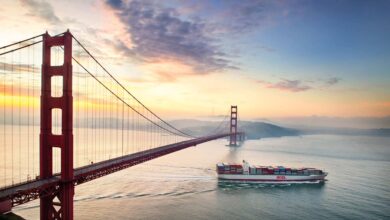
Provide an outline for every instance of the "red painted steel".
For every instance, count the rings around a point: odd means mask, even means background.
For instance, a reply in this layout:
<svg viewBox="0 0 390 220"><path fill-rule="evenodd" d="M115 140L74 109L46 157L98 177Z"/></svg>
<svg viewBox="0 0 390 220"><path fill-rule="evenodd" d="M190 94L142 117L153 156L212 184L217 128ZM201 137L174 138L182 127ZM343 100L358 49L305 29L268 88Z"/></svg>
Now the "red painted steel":
<svg viewBox="0 0 390 220"><path fill-rule="evenodd" d="M73 108L72 85L72 34L67 30L63 35L51 36L47 33L43 35L43 42L41 101L40 142L40 176L33 180L6 188L0 190L0 213L8 212L12 207L40 198L40 219L73 219L73 208L74 186L109 174L164 155L209 141L224 137L230 136L230 145L237 145L237 135L244 138L244 133L237 131L237 106L231 106L231 112L230 133L213 135L197 138L151 149L78 168L74 171L73 164ZM62 125L61 134L55 136L52 131L52 109L60 109L62 113ZM51 66L51 48L54 46L61 46L64 50L64 63L60 66ZM51 80L53 76L63 76L63 92L61 97L51 97ZM61 151L61 172L58 174L53 174L53 147L58 147Z"/></svg>
<svg viewBox="0 0 390 220"><path fill-rule="evenodd" d="M140 152L109 160L96 163L75 169L73 184L78 185L92 180L115 172L168 154L199 144L216 139L230 136L229 132L224 134L213 135L180 142ZM59 174L52 177L44 179L39 179L5 189L6 190L0 190L0 201L7 200L12 200L12 207L37 199L38 196L45 197L51 196L59 192L61 183ZM238 135L243 134L238 131Z"/></svg>
<svg viewBox="0 0 390 220"><path fill-rule="evenodd" d="M0 202L0 213L6 213L10 211L11 211L12 207L12 201L8 199L5 200L1 201Z"/></svg>
<svg viewBox="0 0 390 220"><path fill-rule="evenodd" d="M72 113L73 109L72 86L72 34L68 31L61 36L50 37L47 33L43 35L43 51L41 101L41 118L40 149L40 178L42 179L54 177L52 168L53 164L53 147L57 147L61 149L61 177L58 190L50 191L53 193L40 196L40 219L73 219L73 198L74 194L73 175L73 117ZM64 50L64 62L62 66L51 66L51 46L62 46ZM62 113L62 133L59 135L53 135L52 130L52 109L60 109ZM62 97L51 97L51 80L53 76L63 76L63 93ZM56 202L53 200L59 200Z"/></svg>
<svg viewBox="0 0 390 220"><path fill-rule="evenodd" d="M230 128L230 146L236 146L237 144L237 106L231 106L231 111Z"/></svg>

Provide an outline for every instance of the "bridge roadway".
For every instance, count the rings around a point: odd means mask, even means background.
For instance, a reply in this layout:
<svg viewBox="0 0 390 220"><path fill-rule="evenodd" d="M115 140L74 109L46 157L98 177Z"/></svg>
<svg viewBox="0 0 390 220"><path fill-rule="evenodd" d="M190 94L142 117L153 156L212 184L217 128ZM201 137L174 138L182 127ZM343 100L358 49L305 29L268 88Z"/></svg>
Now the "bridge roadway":
<svg viewBox="0 0 390 220"><path fill-rule="evenodd" d="M75 185L78 185L109 174L135 165L170 153L213 140L225 137L230 136L230 133L222 133L224 134L219 134L202 137L167 145L151 149L104 161L77 168L74 171L74 177L73 181ZM60 175L57 174L50 178L33 180L6 188L0 189L0 206L9 206L13 207L39 198L47 195L51 195L53 191L58 190L61 184ZM242 135L242 133L237 133L237 135Z"/></svg>

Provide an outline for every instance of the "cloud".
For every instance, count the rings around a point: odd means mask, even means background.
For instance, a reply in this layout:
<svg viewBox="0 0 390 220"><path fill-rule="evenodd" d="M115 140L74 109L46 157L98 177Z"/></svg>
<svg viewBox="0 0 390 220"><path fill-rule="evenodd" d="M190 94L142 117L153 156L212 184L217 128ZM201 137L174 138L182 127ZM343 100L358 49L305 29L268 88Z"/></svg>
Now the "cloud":
<svg viewBox="0 0 390 220"><path fill-rule="evenodd" d="M294 80L282 79L281 81L274 83L269 82L260 80L257 80L258 83L262 84L266 87L269 88L276 89L284 91L295 92L300 92L309 90L313 88L313 87L306 85L301 81L299 80Z"/></svg>
<svg viewBox="0 0 390 220"><path fill-rule="evenodd" d="M266 5L264 1L258 1L255 0L251 1L240 1L230 6L225 13L223 17L230 22L224 23L225 27L231 31L240 32L247 31L264 23L267 17L267 12L270 8Z"/></svg>
<svg viewBox="0 0 390 220"><path fill-rule="evenodd" d="M193 75L195 71L193 66L189 65L187 65L177 60L173 60L166 59L166 60L159 62L157 61L153 63L148 63L141 65L140 64L140 68L151 74L155 80L159 81L160 82L172 82L176 81L178 75L184 76L187 75Z"/></svg>
<svg viewBox="0 0 390 220"><path fill-rule="evenodd" d="M0 83L0 92L2 96L6 95L7 96L29 96L31 92L31 96L32 94L32 89L30 89L26 86L13 85L5 84L1 82Z"/></svg>
<svg viewBox="0 0 390 220"><path fill-rule="evenodd" d="M27 7L29 11L28 15L42 19L52 24L60 23L61 21L58 16L54 13L53 7L47 2L43 0L39 1L35 0L19 0L22 5L22 7Z"/></svg>
<svg viewBox="0 0 390 220"><path fill-rule="evenodd" d="M283 91L296 92L301 92L317 88L322 89L333 86L340 82L341 78L336 77L332 77L327 79L311 80L306 80L304 81L300 80L296 80L282 79L278 82L272 82L260 80L256 80L256 82L263 85L267 88L283 90Z"/></svg>
<svg viewBox="0 0 390 220"><path fill-rule="evenodd" d="M136 1L124 2L120 0L109 0L105 2L115 13L124 25L133 45L129 46L120 40L114 44L115 48L124 55L132 57L147 63L158 63L167 60L174 60L193 67L193 74L206 74L212 72L221 71L227 69L234 68L226 58L226 54L216 45L216 40L209 36L207 31L206 24L198 20L186 20L181 18L179 12L171 8L165 8L149 1Z"/></svg>
<svg viewBox="0 0 390 220"><path fill-rule="evenodd" d="M299 13L302 7L294 1L280 0L276 1L258 0L244 0L236 1L226 0L222 2L223 6L217 8L222 8L220 11L214 12L215 16L213 18L212 22L214 22L218 32L224 34L229 33L230 35L235 34L239 34L239 35L254 31L277 24L285 20L293 14Z"/></svg>
<svg viewBox="0 0 390 220"><path fill-rule="evenodd" d="M337 77L334 77L330 78L326 80L325 79L325 83L327 86L331 86L336 84L340 82L341 80L342 79Z"/></svg>
<svg viewBox="0 0 390 220"><path fill-rule="evenodd" d="M35 72L40 73L40 68L35 67L32 63L32 65L28 64L15 64L3 62L0 61L0 70L1 70L5 72L0 72L2 74L7 74L5 71L8 71L12 73L17 72L28 72L28 73L32 72L37 73Z"/></svg>
<svg viewBox="0 0 390 220"><path fill-rule="evenodd" d="M264 51L272 53L270 52L273 52L277 51L273 48L265 46L261 45L263 46L259 46L258 48Z"/></svg>

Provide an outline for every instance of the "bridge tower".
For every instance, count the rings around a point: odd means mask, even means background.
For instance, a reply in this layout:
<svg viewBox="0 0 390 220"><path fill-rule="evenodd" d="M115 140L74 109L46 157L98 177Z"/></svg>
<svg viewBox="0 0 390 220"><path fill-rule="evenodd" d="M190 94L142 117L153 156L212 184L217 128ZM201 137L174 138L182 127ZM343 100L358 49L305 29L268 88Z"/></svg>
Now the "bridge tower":
<svg viewBox="0 0 390 220"><path fill-rule="evenodd" d="M73 219L73 200L74 194L73 175L73 113L72 80L72 34L68 31L61 36L51 36L47 33L43 35L42 81L41 90L41 112L40 135L40 178L43 179L53 177L53 148L59 148L61 152L61 174L59 186L54 187L48 190L48 196L40 196L40 217L42 220L51 219ZM64 65L56 66L51 66L51 48L55 46L59 46L63 47L64 53ZM62 77L63 87L61 97L53 97L51 91L51 80L53 76L58 76ZM52 109L57 109L61 111L61 134L53 134L52 129Z"/></svg>
<svg viewBox="0 0 390 220"><path fill-rule="evenodd" d="M230 127L230 146L236 146L237 144L237 106L231 106L231 110Z"/></svg>

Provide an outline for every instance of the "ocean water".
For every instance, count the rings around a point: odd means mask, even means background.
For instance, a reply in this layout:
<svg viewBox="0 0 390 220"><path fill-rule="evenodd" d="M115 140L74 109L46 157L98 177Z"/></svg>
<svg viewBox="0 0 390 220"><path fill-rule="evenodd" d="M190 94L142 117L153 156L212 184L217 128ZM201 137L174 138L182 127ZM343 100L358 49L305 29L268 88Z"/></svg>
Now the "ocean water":
<svg viewBox="0 0 390 220"><path fill-rule="evenodd" d="M75 219L301 219L390 219L390 138L380 137L320 135L274 138L246 141L241 147L228 147L226 139L217 140L186 149L127 169L76 187L75 202ZM229 162L239 162L244 159L256 165L281 165L297 167L314 167L330 172L325 183L288 184L284 185L236 183L222 182L216 179L215 164L222 161ZM13 209L15 213L27 219L39 219L39 202L35 201Z"/></svg>

